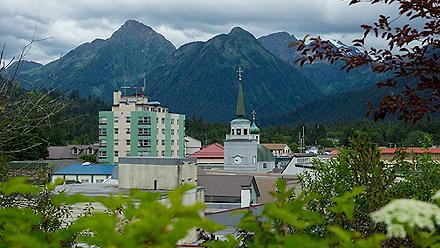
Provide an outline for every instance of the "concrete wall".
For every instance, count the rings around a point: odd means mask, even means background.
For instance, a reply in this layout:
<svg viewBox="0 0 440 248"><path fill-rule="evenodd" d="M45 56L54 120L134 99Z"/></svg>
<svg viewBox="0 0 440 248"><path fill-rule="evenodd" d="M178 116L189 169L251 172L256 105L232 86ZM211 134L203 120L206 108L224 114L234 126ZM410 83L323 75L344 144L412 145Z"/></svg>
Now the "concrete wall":
<svg viewBox="0 0 440 248"><path fill-rule="evenodd" d="M197 167L195 163L186 159L164 158L155 158L128 157L120 159L119 170L119 187L127 189L132 188L154 190L171 190L185 183L193 184L196 185L197 175Z"/></svg>

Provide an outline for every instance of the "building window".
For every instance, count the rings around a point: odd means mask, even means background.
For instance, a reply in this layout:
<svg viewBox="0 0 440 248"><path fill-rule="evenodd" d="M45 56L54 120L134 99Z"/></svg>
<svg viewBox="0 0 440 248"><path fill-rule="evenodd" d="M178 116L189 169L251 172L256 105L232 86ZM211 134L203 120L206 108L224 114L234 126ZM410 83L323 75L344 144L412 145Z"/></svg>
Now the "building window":
<svg viewBox="0 0 440 248"><path fill-rule="evenodd" d="M107 118L105 117L100 117L99 120L99 124L105 125L106 123L107 125Z"/></svg>
<svg viewBox="0 0 440 248"><path fill-rule="evenodd" d="M263 168L267 168L267 163L263 163Z"/></svg>
<svg viewBox="0 0 440 248"><path fill-rule="evenodd" d="M129 146L130 146L130 139L127 139L126 141L126 145Z"/></svg>
<svg viewBox="0 0 440 248"><path fill-rule="evenodd" d="M114 117L114 123L117 124L118 124L119 120L119 117Z"/></svg>
<svg viewBox="0 0 440 248"><path fill-rule="evenodd" d="M174 135L174 129L171 129L171 135Z"/></svg>
<svg viewBox="0 0 440 248"><path fill-rule="evenodd" d="M104 181L104 179L96 179L95 182L98 183L103 183Z"/></svg>
<svg viewBox="0 0 440 248"><path fill-rule="evenodd" d="M118 134L118 128L115 128L114 131L115 134Z"/></svg>
<svg viewBox="0 0 440 248"><path fill-rule="evenodd" d="M138 147L151 147L151 141L149 140L139 140L138 143Z"/></svg>
<svg viewBox="0 0 440 248"><path fill-rule="evenodd" d="M171 145L174 145L174 139L171 140Z"/></svg>
<svg viewBox="0 0 440 248"><path fill-rule="evenodd" d="M171 119L171 124L174 124L174 119Z"/></svg>
<svg viewBox="0 0 440 248"><path fill-rule="evenodd" d="M126 119L126 123L130 123L131 121L130 116L127 116Z"/></svg>
<svg viewBox="0 0 440 248"><path fill-rule="evenodd" d="M115 139L114 142L115 147L116 146L119 145L118 140L119 139Z"/></svg>
<svg viewBox="0 0 440 248"><path fill-rule="evenodd" d="M107 152L105 151L99 151L99 158L103 158L101 159L107 158Z"/></svg>
<svg viewBox="0 0 440 248"><path fill-rule="evenodd" d="M165 129L162 129L162 134L165 135Z"/></svg>
<svg viewBox="0 0 440 248"><path fill-rule="evenodd" d="M107 145L107 141L104 139L100 139L99 142L99 146L102 147L106 147Z"/></svg>
<svg viewBox="0 0 440 248"><path fill-rule="evenodd" d="M177 119L176 122L177 125L179 125L179 119Z"/></svg>
<svg viewBox="0 0 440 248"><path fill-rule="evenodd" d="M236 134L239 135L241 135L241 129L240 128L236 130Z"/></svg>
<svg viewBox="0 0 440 248"><path fill-rule="evenodd" d="M165 151L162 151L162 157L165 156Z"/></svg>
<svg viewBox="0 0 440 248"><path fill-rule="evenodd" d="M174 150L171 150L171 154L169 155L173 156L174 152Z"/></svg>
<svg viewBox="0 0 440 248"><path fill-rule="evenodd" d="M117 150L114 151L114 156L117 157L119 156L117 155L119 155Z"/></svg>
<svg viewBox="0 0 440 248"><path fill-rule="evenodd" d="M162 124L165 124L165 118L162 118L161 120Z"/></svg>
<svg viewBox="0 0 440 248"><path fill-rule="evenodd" d="M139 117L138 122L139 125L150 125L151 123L151 117Z"/></svg>
<svg viewBox="0 0 440 248"><path fill-rule="evenodd" d="M126 134L130 134L130 128L126 128Z"/></svg>
<svg viewBox="0 0 440 248"><path fill-rule="evenodd" d="M81 179L81 183L89 183L89 179Z"/></svg>
<svg viewBox="0 0 440 248"><path fill-rule="evenodd" d="M73 147L72 150L72 154L74 155L78 155L79 153L79 149L75 147Z"/></svg>
<svg viewBox="0 0 440 248"><path fill-rule="evenodd" d="M247 130L245 127L244 131L244 135L247 135L248 128Z"/></svg>
<svg viewBox="0 0 440 248"><path fill-rule="evenodd" d="M151 134L151 129L149 128L139 128L138 133L138 135L143 136L150 136Z"/></svg>
<svg viewBox="0 0 440 248"><path fill-rule="evenodd" d="M164 146L165 144L165 140L163 138L161 141L161 145Z"/></svg>
<svg viewBox="0 0 440 248"><path fill-rule="evenodd" d="M231 130L231 135L235 135L235 129L233 127Z"/></svg>
<svg viewBox="0 0 440 248"><path fill-rule="evenodd" d="M107 134L107 130L104 128L99 128L99 135L101 136L105 136Z"/></svg>

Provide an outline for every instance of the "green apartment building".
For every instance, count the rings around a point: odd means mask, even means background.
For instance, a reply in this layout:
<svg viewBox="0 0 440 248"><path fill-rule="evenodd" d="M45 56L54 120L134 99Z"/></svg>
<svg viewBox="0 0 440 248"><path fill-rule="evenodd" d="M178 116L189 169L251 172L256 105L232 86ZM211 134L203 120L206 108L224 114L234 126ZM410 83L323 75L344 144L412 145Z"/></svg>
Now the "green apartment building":
<svg viewBox="0 0 440 248"><path fill-rule="evenodd" d="M185 153L185 116L180 114L169 113L168 108L160 106L159 102L149 102L146 95L123 96L119 90L113 93L113 102L112 111L99 111L99 162L104 163L114 163L119 161L119 157L139 156L150 157L184 157Z"/></svg>

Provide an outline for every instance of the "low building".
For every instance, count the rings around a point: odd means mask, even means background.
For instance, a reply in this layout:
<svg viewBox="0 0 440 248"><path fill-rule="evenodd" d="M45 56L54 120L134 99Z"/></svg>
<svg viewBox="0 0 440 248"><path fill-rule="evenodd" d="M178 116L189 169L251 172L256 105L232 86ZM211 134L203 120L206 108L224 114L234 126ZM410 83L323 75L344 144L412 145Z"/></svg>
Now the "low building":
<svg viewBox="0 0 440 248"><path fill-rule="evenodd" d="M301 153L295 153L286 167L285 167L281 170L281 174L284 175L298 175L305 171L314 169L313 168L313 164L312 163L314 159L319 159L318 155L313 154Z"/></svg>
<svg viewBox="0 0 440 248"><path fill-rule="evenodd" d="M46 160L50 163L62 166L81 163L80 157L86 155L93 155L98 161L98 152L99 146L92 144L90 145L78 145L56 146L48 146L48 156Z"/></svg>
<svg viewBox="0 0 440 248"><path fill-rule="evenodd" d="M185 157L187 157L197 152L202 149L201 141L189 136L185 136Z"/></svg>
<svg viewBox="0 0 440 248"><path fill-rule="evenodd" d="M261 144L270 150L275 157L287 157L291 155L291 150L287 144L277 143L269 143L265 144Z"/></svg>
<svg viewBox="0 0 440 248"><path fill-rule="evenodd" d="M254 177L250 175L228 174L208 174L204 173L199 170L197 185L204 188L205 192L205 203L207 212L213 212L236 208L245 207L258 203L258 198L260 194L259 190Z"/></svg>
<svg viewBox="0 0 440 248"><path fill-rule="evenodd" d="M118 165L112 173L117 174L118 182L114 184L105 183L101 184L86 183L76 184L68 184L60 185L55 189L59 192L65 192L68 194L80 194L88 196L100 196L107 197L113 195L126 195L130 194L130 189L137 189L146 192L154 192L160 194L159 201L167 206L169 203L167 193L186 183L196 185L197 177L197 167L194 159L180 158L171 158L141 157L121 157ZM182 204L187 205L192 205L198 203L204 204L204 190L200 186L184 193L182 200ZM71 220L74 220L83 214L85 209L90 206L85 203L79 203L72 206ZM178 245L192 244L198 240L198 231L194 229L188 232L186 237L178 242ZM107 209L101 204L94 201L91 205L94 211L104 212ZM89 167L82 165L81 172L83 173ZM94 168L107 167L102 165L98 165Z"/></svg>
<svg viewBox="0 0 440 248"><path fill-rule="evenodd" d="M212 168L223 169L224 167L224 147L217 143L215 143L204 147L199 151L191 155L190 157L198 159L197 160L197 164L198 166L203 168L204 169L214 169Z"/></svg>
<svg viewBox="0 0 440 248"><path fill-rule="evenodd" d="M402 153L406 153L405 160L410 161L414 160L414 155L418 155L425 154L431 155L432 159L436 161L440 161L440 148L428 148L412 147L409 147L405 148L380 148L380 159L386 161L391 161L399 152Z"/></svg>
<svg viewBox="0 0 440 248"><path fill-rule="evenodd" d="M111 178L113 173L115 172L116 165L110 164L96 164L84 163L82 164L70 165L63 167L51 174L51 181L54 182L58 179L62 179L67 182L71 182L74 183L78 182L83 183L102 183L107 180Z"/></svg>
<svg viewBox="0 0 440 248"><path fill-rule="evenodd" d="M119 187L125 189L132 188L150 190L172 190L184 184L190 184L197 185L197 166L195 163L195 159L183 158L166 158L144 157L121 157L119 164Z"/></svg>

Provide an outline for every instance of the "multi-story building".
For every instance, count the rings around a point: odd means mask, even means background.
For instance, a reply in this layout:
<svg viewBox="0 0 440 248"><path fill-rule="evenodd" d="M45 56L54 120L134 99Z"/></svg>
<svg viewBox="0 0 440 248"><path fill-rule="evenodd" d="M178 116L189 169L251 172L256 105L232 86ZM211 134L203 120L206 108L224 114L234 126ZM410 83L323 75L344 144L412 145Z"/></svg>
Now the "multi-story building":
<svg viewBox="0 0 440 248"><path fill-rule="evenodd" d="M168 108L161 106L159 102L149 102L147 96L143 95L123 96L120 91L115 91L113 95L113 102L112 111L99 111L99 162L106 163L118 162L120 157L140 156L157 157L184 157L185 153L185 116L180 114L169 113Z"/></svg>

